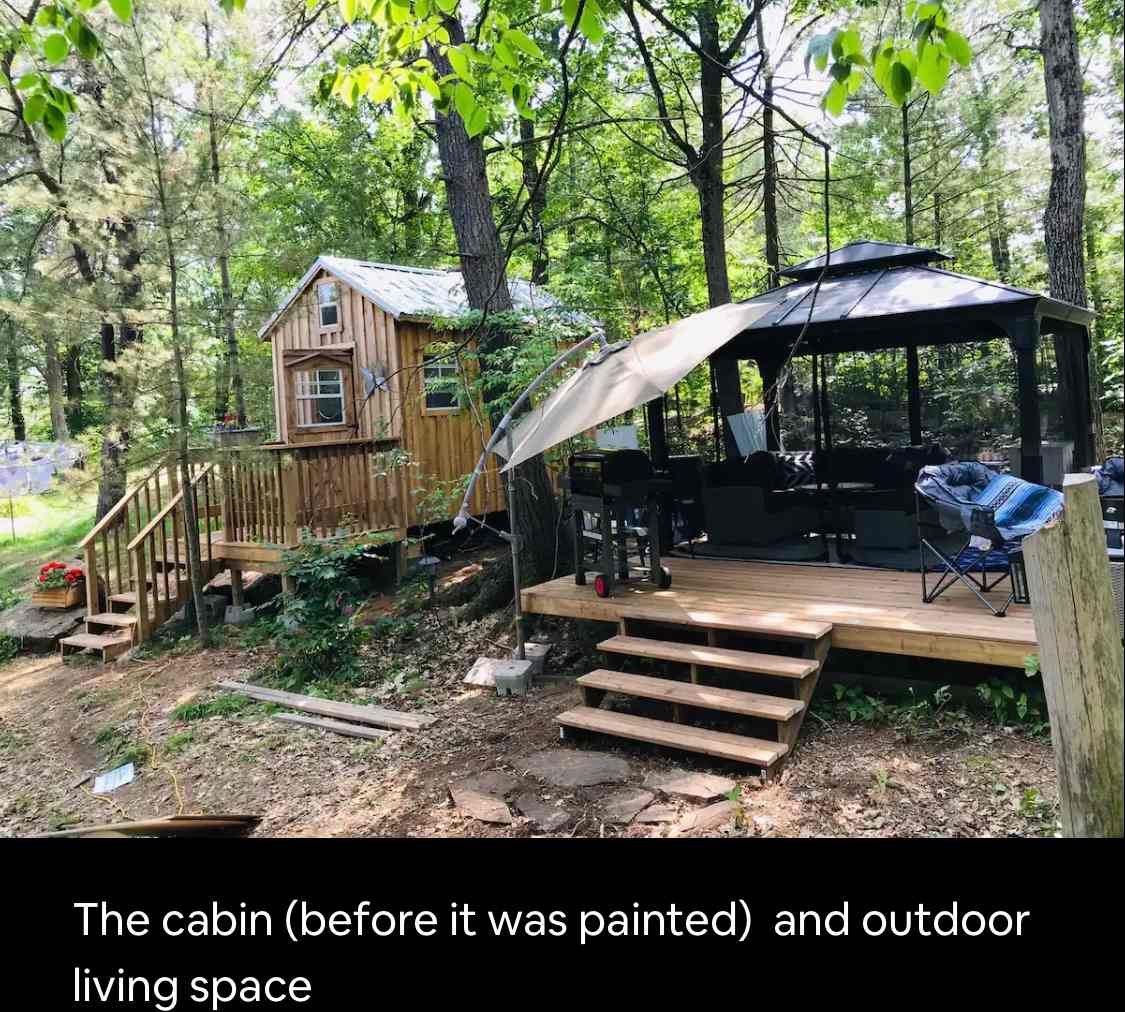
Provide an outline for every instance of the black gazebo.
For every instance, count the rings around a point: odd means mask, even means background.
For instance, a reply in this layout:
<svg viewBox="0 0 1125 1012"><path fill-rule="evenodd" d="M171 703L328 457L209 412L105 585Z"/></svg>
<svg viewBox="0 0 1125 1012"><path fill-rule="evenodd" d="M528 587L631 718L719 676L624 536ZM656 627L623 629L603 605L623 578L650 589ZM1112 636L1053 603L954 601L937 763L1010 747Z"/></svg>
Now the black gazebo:
<svg viewBox="0 0 1125 1012"><path fill-rule="evenodd" d="M1073 441L1075 468L1094 464L1088 366L1090 311L1025 289L956 273L936 265L953 258L935 249L860 239L831 252L826 270L823 255L784 269L779 273L792 282L745 301L771 307L759 320L724 346L716 356L756 360L767 395L767 448L779 447L778 412L772 409L778 374L800 337L796 355L813 357L814 386L821 354L904 347L907 353L909 430L912 445L922 442L921 392L919 388L918 347L1009 338L1017 360L1022 476L1031 481L1043 481L1037 352L1041 335L1059 335L1081 344L1083 369L1075 384L1082 393L1064 414L1066 438ZM827 395L821 382L814 414L827 421ZM664 457L664 446L653 446L654 457ZM831 448L830 428L825 424L826 450Z"/></svg>

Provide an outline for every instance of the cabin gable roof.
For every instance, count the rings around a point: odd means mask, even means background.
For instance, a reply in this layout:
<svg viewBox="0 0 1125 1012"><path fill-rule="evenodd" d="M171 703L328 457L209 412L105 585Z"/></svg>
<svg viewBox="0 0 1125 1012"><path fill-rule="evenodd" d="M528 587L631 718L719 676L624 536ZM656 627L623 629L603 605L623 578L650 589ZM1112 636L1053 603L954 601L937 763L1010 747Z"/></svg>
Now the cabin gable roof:
<svg viewBox="0 0 1125 1012"><path fill-rule="evenodd" d="M428 321L438 317L455 317L469 309L462 276L459 272L378 263L331 256L319 256L258 332L259 339L266 339L275 325L322 270L354 289L396 320L402 319ZM516 309L532 312L545 310L563 311L561 303L542 288L520 279L509 279L509 289ZM586 321L583 313L567 312L573 322Z"/></svg>

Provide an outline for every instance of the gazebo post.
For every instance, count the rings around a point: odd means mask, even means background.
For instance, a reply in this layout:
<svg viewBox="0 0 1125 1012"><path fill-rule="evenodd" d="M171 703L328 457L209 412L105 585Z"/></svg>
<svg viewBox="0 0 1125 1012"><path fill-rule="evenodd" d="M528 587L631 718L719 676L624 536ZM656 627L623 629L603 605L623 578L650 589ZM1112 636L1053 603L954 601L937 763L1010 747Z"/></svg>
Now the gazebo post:
<svg viewBox="0 0 1125 1012"><path fill-rule="evenodd" d="M1090 380L1090 359L1091 343L1089 326L1076 323L1074 339L1082 342L1084 347L1081 392L1076 407L1079 430L1075 435L1074 460L1073 466L1075 471L1083 470L1097 463L1092 398L1092 388Z"/></svg>
<svg viewBox="0 0 1125 1012"><path fill-rule="evenodd" d="M917 343L912 341L907 345L906 352L907 359L908 411L910 442L912 446L920 446L922 442L922 425L919 356Z"/></svg>
<svg viewBox="0 0 1125 1012"><path fill-rule="evenodd" d="M1043 467L1037 357L1037 349L1039 338L1039 321L1033 317L1012 321L1008 328L1017 361L1021 456L1021 477L1030 482L1043 483Z"/></svg>
<svg viewBox="0 0 1125 1012"><path fill-rule="evenodd" d="M766 448L770 451L780 451L780 420L777 383L781 363L777 357L770 355L760 355L756 361L763 388L763 407L766 420L765 430Z"/></svg>
<svg viewBox="0 0 1125 1012"><path fill-rule="evenodd" d="M668 452L666 434L666 420L664 396L652 399L645 406L646 417L648 428L651 461L654 467L661 469L666 468L668 463Z"/></svg>

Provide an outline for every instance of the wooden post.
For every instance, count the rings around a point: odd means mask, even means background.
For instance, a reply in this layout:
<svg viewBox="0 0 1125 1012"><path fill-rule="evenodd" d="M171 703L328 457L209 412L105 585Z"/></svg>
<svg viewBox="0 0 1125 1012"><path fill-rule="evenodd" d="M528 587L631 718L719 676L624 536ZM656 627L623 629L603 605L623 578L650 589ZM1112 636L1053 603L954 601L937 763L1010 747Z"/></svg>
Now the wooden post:
<svg viewBox="0 0 1125 1012"><path fill-rule="evenodd" d="M243 577L241 569L236 567L231 567L231 576L232 604L236 607L243 608L245 603Z"/></svg>
<svg viewBox="0 0 1125 1012"><path fill-rule="evenodd" d="M908 397L908 411L910 438L911 445L918 446L922 444L922 422L919 357L917 343L912 342L906 347L907 365Z"/></svg>
<svg viewBox="0 0 1125 1012"><path fill-rule="evenodd" d="M777 357L762 355L756 360L763 390L763 407L766 418L765 433L767 451L780 451L780 416L778 404L779 396L777 385L781 362Z"/></svg>
<svg viewBox="0 0 1125 1012"><path fill-rule="evenodd" d="M1062 519L1026 538L1023 544L1043 681L1052 730L1064 837L1121 837L1125 829L1125 696L1125 667L1108 573L1108 562L1095 476L1070 474L1064 480L1065 510Z"/></svg>

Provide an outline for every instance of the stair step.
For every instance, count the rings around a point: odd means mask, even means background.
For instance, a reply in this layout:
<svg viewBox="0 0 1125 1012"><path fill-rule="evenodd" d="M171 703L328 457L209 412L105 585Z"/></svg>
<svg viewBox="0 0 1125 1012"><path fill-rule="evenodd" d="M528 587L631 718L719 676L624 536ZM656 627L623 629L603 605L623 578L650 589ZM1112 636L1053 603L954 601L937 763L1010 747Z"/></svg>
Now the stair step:
<svg viewBox="0 0 1125 1012"><path fill-rule="evenodd" d="M110 600L115 603L124 604L135 606L138 600L138 594L134 591L129 591L111 595ZM156 600L161 603L176 599L174 595L170 598L165 596L163 593L158 593ZM150 593L146 596L150 604L153 600L153 596Z"/></svg>
<svg viewBox="0 0 1125 1012"><path fill-rule="evenodd" d="M720 668L787 678L802 679L816 672L819 666L817 661L732 649L681 643L629 636L615 636L598 644L598 649L606 652Z"/></svg>
<svg viewBox="0 0 1125 1012"><path fill-rule="evenodd" d="M831 633L833 627L831 623L812 620L801 620L782 615L754 612L713 612L670 607L666 608L656 607L646 604L643 608L626 605L621 607L619 614L622 618L641 620L660 624L692 626L753 634L770 637L806 640L817 640Z"/></svg>
<svg viewBox="0 0 1125 1012"><path fill-rule="evenodd" d="M131 627L136 625L138 621L138 617L134 614L106 612L93 615L87 615L85 620L88 625L91 624L120 627Z"/></svg>
<svg viewBox="0 0 1125 1012"><path fill-rule="evenodd" d="M577 681L580 686L644 698L778 721L787 721L801 712L806 707L802 701L755 693L675 681L666 679L599 669L579 677Z"/></svg>
<svg viewBox="0 0 1125 1012"><path fill-rule="evenodd" d="M67 646L79 650L91 649L101 651L103 662L110 660L128 651L133 646L131 637L128 633L112 635L108 634L84 633L78 633L59 639L60 653L65 656Z"/></svg>
<svg viewBox="0 0 1125 1012"><path fill-rule="evenodd" d="M765 740L588 707L580 706L557 716L556 721L564 727L610 735L767 767L781 759L789 749L785 744Z"/></svg>

